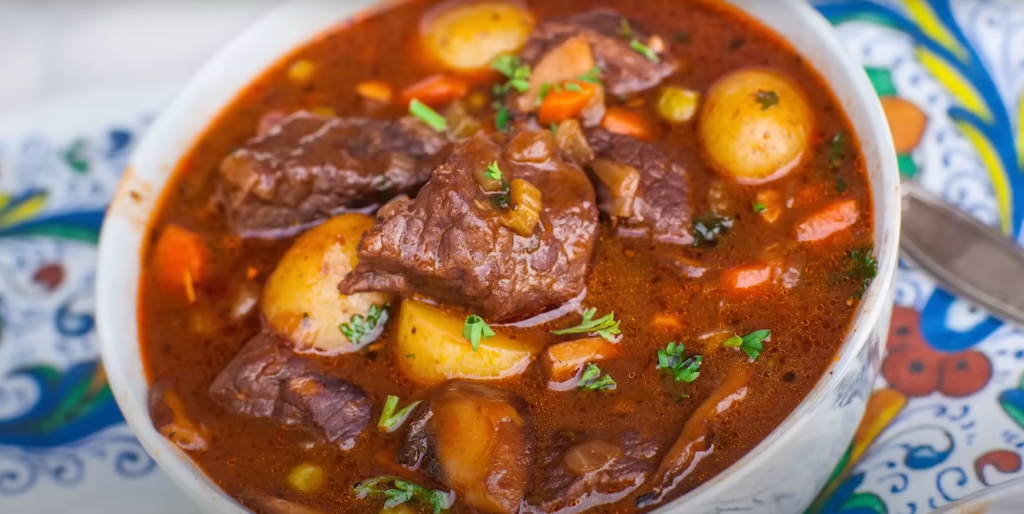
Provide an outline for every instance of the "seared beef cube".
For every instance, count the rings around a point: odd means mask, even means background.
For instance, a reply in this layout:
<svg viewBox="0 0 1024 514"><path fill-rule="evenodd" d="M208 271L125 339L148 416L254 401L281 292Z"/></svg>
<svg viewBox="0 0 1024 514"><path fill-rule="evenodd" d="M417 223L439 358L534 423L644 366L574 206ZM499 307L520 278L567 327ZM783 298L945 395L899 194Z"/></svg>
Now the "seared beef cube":
<svg viewBox="0 0 1024 514"><path fill-rule="evenodd" d="M371 406L366 394L356 386L346 381L324 375L316 364L295 355L275 336L268 333L260 333L253 338L215 379L209 389L213 400L234 414L258 418L273 418L283 425L301 427L343 449L350 449L354 444L355 438L370 422Z"/></svg>
<svg viewBox="0 0 1024 514"><path fill-rule="evenodd" d="M607 91L614 95L627 95L637 93L654 87L677 70L678 64L675 58L665 51L659 53L657 62L640 53L631 46L633 40L649 46L652 42L651 35L643 31L637 22L628 19L609 9L596 9L585 13L564 18L545 21L536 28L520 55L522 62L535 67L546 54L574 36L583 35L590 43L594 60L602 72L601 77Z"/></svg>
<svg viewBox="0 0 1024 514"><path fill-rule="evenodd" d="M378 214L378 223L364 237L359 250L359 265L339 287L343 295L366 291L383 291L406 297L423 297L462 306L493 321L527 317L568 301L582 293L596 238L598 219L593 188L582 169L561 159L549 131L522 132L501 146L487 136L476 136L458 145L447 163L439 167L414 200L401 200L402 204L385 206ZM535 187L540 193L539 222L531 227L516 216L532 205L515 205L516 184ZM485 177L490 164L496 162L504 177L500 181ZM511 197L506 191L511 183Z"/></svg>
<svg viewBox="0 0 1024 514"><path fill-rule="evenodd" d="M673 162L658 147L629 136L613 134L603 129L595 129L588 132L588 140L597 158L589 167L593 173L602 211L621 221L619 233L625 235L649 235L659 241L690 245L693 241L691 188L689 175L684 168Z"/></svg>
<svg viewBox="0 0 1024 514"><path fill-rule="evenodd" d="M399 194L413 194L428 180L433 169L444 160L449 145L446 138L415 119L381 120L324 117L306 112L298 112L282 120L263 134L253 139L222 162L218 181L218 193L234 230L243 237L273 237L290 235L343 211L375 206Z"/></svg>
<svg viewBox="0 0 1024 514"><path fill-rule="evenodd" d="M465 382L452 382L436 391L416 412L407 430L404 443L398 453L398 462L410 469L422 469L435 480L455 490L458 497L470 505L485 512L499 514L514 514L518 512L525 494L534 454L534 432L532 415L526 402L511 392L488 385Z"/></svg>
<svg viewBox="0 0 1024 514"><path fill-rule="evenodd" d="M538 484L532 489L530 503L523 506L522 513L571 514L584 511L602 505L617 502L639 487L654 469L645 452L648 448L634 435L629 435L614 443L576 433L560 434L553 445L541 453L536 468L542 475Z"/></svg>

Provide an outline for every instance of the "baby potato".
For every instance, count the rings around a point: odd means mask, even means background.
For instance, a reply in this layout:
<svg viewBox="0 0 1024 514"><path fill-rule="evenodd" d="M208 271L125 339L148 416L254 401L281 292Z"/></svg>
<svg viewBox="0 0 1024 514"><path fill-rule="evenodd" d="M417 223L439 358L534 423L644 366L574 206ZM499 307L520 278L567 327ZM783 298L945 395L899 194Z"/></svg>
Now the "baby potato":
<svg viewBox="0 0 1024 514"><path fill-rule="evenodd" d="M460 0L444 3L433 9L423 19L420 25L421 42L428 54L449 69L461 71L475 71L488 68L492 60L500 54L515 53L524 45L535 24L534 17L526 7L514 0Z"/></svg>
<svg viewBox="0 0 1024 514"><path fill-rule="evenodd" d="M709 90L702 110L698 128L703 147L712 167L722 174L745 184L758 184L781 178L795 167L807 149L809 139L814 129L814 116L804 94L794 82L777 71L763 69L747 69L730 73L716 82Z"/></svg>
<svg viewBox="0 0 1024 514"><path fill-rule="evenodd" d="M358 264L357 249L363 234L374 225L374 218L361 214L344 214L304 233L285 254L268 280L261 299L261 308L267 322L274 331L294 344L297 351L327 354L353 353L374 340L387 319L381 309L392 300L389 294L375 292L361 293L348 296L339 294L337 285ZM350 340L344 332L358 335L357 340ZM341 330L344 323L348 330Z"/></svg>
<svg viewBox="0 0 1024 514"><path fill-rule="evenodd" d="M409 378L417 383L429 385L457 378L482 380L507 378L524 372L539 350L524 343L497 334L489 338L482 338L476 351L463 335L464 319L452 316L437 308L418 302L407 300L402 303L398 326L397 340L394 347L397 362Z"/></svg>

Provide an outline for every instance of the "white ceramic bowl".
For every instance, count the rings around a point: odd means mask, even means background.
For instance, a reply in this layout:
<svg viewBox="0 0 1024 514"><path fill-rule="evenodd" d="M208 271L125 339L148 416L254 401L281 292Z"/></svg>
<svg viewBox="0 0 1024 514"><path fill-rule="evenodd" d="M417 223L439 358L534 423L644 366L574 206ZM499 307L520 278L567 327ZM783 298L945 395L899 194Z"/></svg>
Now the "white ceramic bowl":
<svg viewBox="0 0 1024 514"><path fill-rule="evenodd" d="M880 340L887 334L896 266L900 211L898 170L888 127L874 90L862 69L847 56L828 23L802 0L728 0L783 36L827 80L853 123L865 156L874 196L875 247L880 272L862 301L854 326L824 378L784 423L736 464L690 493L662 508L660 512L709 513L732 509L763 513L791 514L802 511L822 487L850 441L864 411L867 397L880 360ZM375 0L297 0L275 10L236 39L205 66L156 121L134 155L104 224L100 246L97 317L104 362L114 395L127 420L146 449L174 481L210 513L240 513L246 510L216 487L184 453L159 434L152 425L146 408L149 388L141 359L137 320L141 247L158 201L180 157L187 152L214 117L249 83L280 58L320 33L345 22L366 9L383 5Z"/></svg>

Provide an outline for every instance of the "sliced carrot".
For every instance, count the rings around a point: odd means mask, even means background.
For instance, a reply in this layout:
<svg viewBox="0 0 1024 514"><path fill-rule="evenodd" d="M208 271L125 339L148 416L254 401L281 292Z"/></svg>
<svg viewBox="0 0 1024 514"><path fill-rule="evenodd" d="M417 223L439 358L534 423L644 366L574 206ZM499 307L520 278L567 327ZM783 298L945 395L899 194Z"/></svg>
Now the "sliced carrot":
<svg viewBox="0 0 1024 514"><path fill-rule="evenodd" d="M651 323L654 328L664 331L678 330L682 328L682 320L675 314L664 312L658 312L653 317Z"/></svg>
<svg viewBox="0 0 1024 514"><path fill-rule="evenodd" d="M190 301L194 301L194 284L202 281L205 277L208 265L208 250L201 237L197 234L174 224L169 224L163 230L156 244L152 258L152 264L159 283L169 290L181 290Z"/></svg>
<svg viewBox="0 0 1024 514"><path fill-rule="evenodd" d="M594 362L617 356L621 350L619 345L608 341L600 337L594 337L550 345L545 351L542 357L543 365L549 379L554 382L562 382L569 379L588 362Z"/></svg>
<svg viewBox="0 0 1024 514"><path fill-rule="evenodd" d="M567 81L548 93L544 98L537 112L538 123L544 126L557 123L580 116L589 104L596 93L596 86L590 83L579 81Z"/></svg>
<svg viewBox="0 0 1024 514"><path fill-rule="evenodd" d="M612 133L631 136L643 140L647 140L652 136L650 127L647 121L641 113L631 110L619 107L611 107L607 111L602 123L602 127Z"/></svg>
<svg viewBox="0 0 1024 514"><path fill-rule="evenodd" d="M359 83L356 88L357 93L364 98L383 103L390 103L393 96L393 92L389 83L377 80L373 80Z"/></svg>
<svg viewBox="0 0 1024 514"><path fill-rule="evenodd" d="M439 107L451 102L456 99L466 96L469 90L469 84L461 78L445 75L433 75L409 86L402 91L401 98L402 104L408 105L414 98L431 107Z"/></svg>
<svg viewBox="0 0 1024 514"><path fill-rule="evenodd" d="M771 267L767 265L754 265L729 269L723 272L721 279L724 287L728 289L737 290L745 290L768 283L771 277Z"/></svg>
<svg viewBox="0 0 1024 514"><path fill-rule="evenodd" d="M799 242L810 242L823 240L853 226L859 218L860 214L856 200L845 200L830 205L811 215L797 226L796 237Z"/></svg>

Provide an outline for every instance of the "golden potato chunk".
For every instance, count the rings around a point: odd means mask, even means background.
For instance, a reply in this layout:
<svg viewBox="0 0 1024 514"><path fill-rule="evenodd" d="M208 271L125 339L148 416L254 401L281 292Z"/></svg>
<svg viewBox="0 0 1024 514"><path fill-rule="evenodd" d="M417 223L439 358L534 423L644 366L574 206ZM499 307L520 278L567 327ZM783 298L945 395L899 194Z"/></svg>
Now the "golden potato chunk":
<svg viewBox="0 0 1024 514"><path fill-rule="evenodd" d="M434 384L457 378L484 380L502 379L519 374L526 370L538 349L499 334L489 338L482 338L476 351L463 334L465 320L423 303L408 300L402 303L394 349L397 362L408 377L417 383Z"/></svg>
<svg viewBox="0 0 1024 514"><path fill-rule="evenodd" d="M747 69L728 74L713 85L708 93L702 110L698 129L702 144L713 168L720 173L746 184L764 183L784 176L796 166L807 149L809 139L814 129L814 114L799 86L779 72L763 69Z"/></svg>
<svg viewBox="0 0 1024 514"><path fill-rule="evenodd" d="M357 351L377 337L387 319L386 305L391 301L391 296L384 293L370 292L345 296L338 292L338 283L353 270L358 261L357 248L362 236L375 223L372 217L360 214L345 214L334 218L302 235L285 254L266 284L261 301L261 310L272 329L295 346L296 351L326 354L339 354Z"/></svg>
<svg viewBox="0 0 1024 514"><path fill-rule="evenodd" d="M509 0L476 0L478 1L445 2L427 14L420 25L421 43L430 56L440 62L445 68L462 71L474 71L487 68L493 59L501 54L516 52L524 45L535 24L534 16L521 3Z"/></svg>

